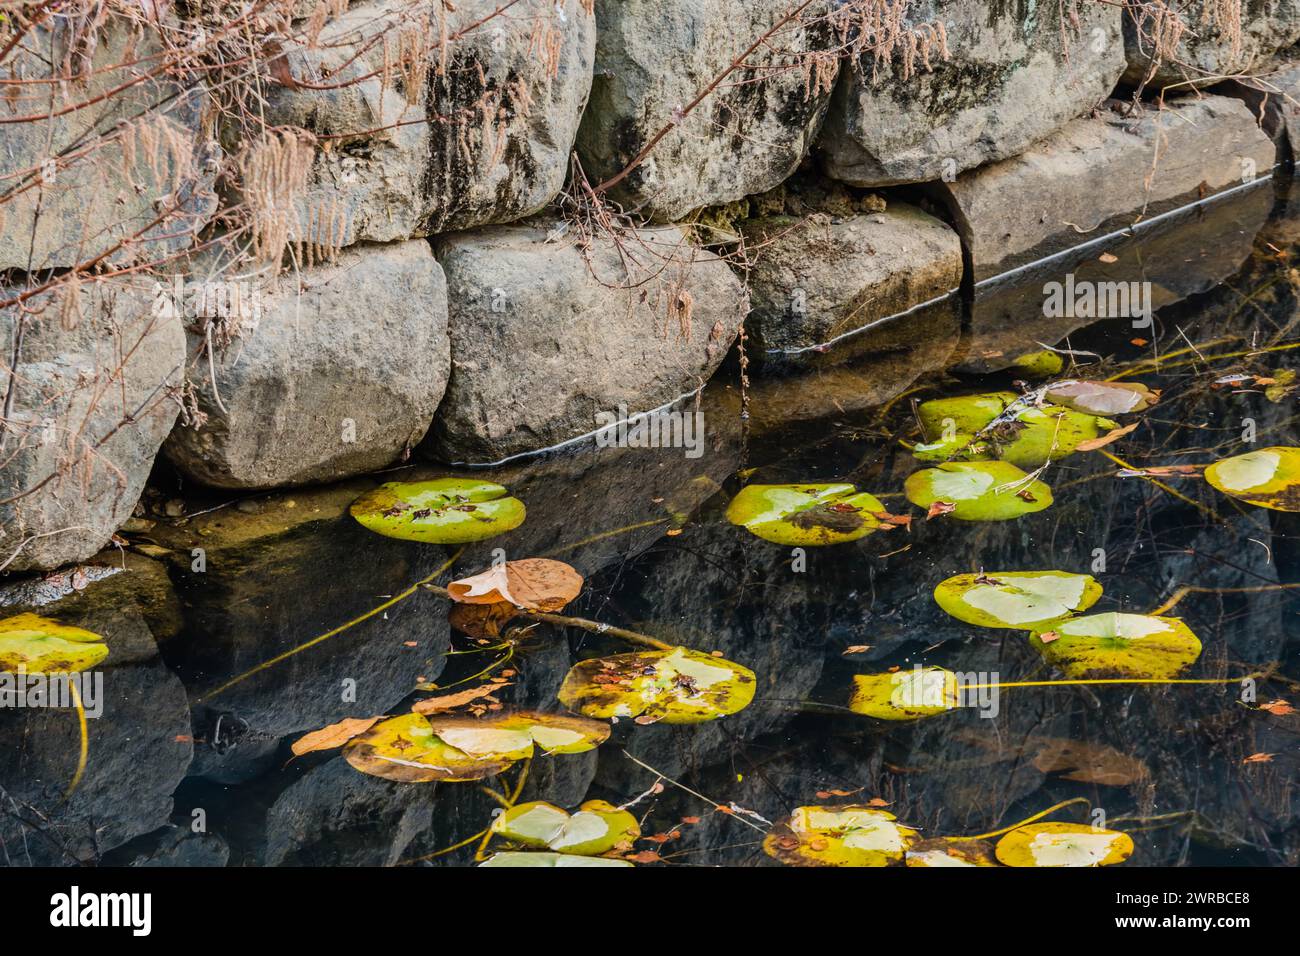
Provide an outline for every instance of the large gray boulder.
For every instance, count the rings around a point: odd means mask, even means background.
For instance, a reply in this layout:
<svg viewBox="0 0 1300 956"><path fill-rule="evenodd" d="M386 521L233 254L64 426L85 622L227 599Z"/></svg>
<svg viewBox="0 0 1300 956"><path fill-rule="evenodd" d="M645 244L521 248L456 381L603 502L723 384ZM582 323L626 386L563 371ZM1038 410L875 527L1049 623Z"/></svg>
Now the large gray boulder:
<svg viewBox="0 0 1300 956"><path fill-rule="evenodd" d="M1054 136L1017 157L964 174L954 182L942 184L951 201L959 229L968 248L976 282L1163 213L1178 206L1269 175L1274 162L1275 146L1243 103L1227 97L1209 96L1172 103L1128 118L1119 106L1097 117L1075 120Z"/></svg>
<svg viewBox="0 0 1300 956"><path fill-rule="evenodd" d="M537 450L595 431L598 413L633 414L652 410L702 386L722 360L739 327L745 290L724 261L689 244L679 229L668 227L630 231L615 239L600 234L578 242L550 221L498 227L440 237L434 248L447 275L453 364L446 396L435 420L430 452L451 463L489 463L520 453Z"/></svg>
<svg viewBox="0 0 1300 956"><path fill-rule="evenodd" d="M795 170L820 126L838 65L826 0L815 0L802 17L786 25L694 109L680 118L678 113L793 8L786 0L624 0L597 4L596 76L577 142L585 173L594 182L616 175L664 127L678 119L677 126L655 145L648 158L610 193L617 200L661 220L676 220L698 207L724 203L773 188Z"/></svg>
<svg viewBox="0 0 1300 956"><path fill-rule="evenodd" d="M1016 154L1109 96L1125 67L1119 4L1078 4L1077 24L1063 17L1056 5L1012 3L991 4L972 0L924 0L910 4L909 14L921 38L929 42L928 70L917 54L913 73L908 77L902 44L889 63L878 63L870 50L841 75L818 145L828 175L856 185L874 186L950 178L961 171ZM950 58L942 58L935 23L942 23Z"/></svg>
<svg viewBox="0 0 1300 956"><path fill-rule="evenodd" d="M591 81L596 21L580 0L519 0L497 14L498 0L463 0L454 5L428 0L376 0L357 4L326 25L316 46L305 44L288 52L287 67L301 86L279 90L270 98L268 118L272 123L302 127L319 136L321 144L306 188L296 200L297 237L331 249L363 241L384 242L521 218L542 209L561 189ZM428 46L424 64L406 76L398 64L402 49Z"/></svg>
<svg viewBox="0 0 1300 956"><path fill-rule="evenodd" d="M190 373L202 422L176 428L165 447L166 455L184 474L207 485L225 488L266 488L335 479L384 467L422 439L443 394L449 369L445 280L427 243L419 240L383 246L361 246L345 250L334 263L269 280L226 278L189 280L183 293L195 361ZM239 291L240 312L230 309L214 299L216 290ZM207 329L214 329L212 365L208 361Z"/></svg>
<svg viewBox="0 0 1300 956"><path fill-rule="evenodd" d="M205 131L203 85L178 79L164 70L163 45L156 27L114 16L86 36L73 36L75 19L60 15L29 31L0 64L0 81L7 93L0 101L4 132L0 144L0 269L36 270L70 267L108 253L113 262L152 261L185 246L217 208L213 185L221 150ZM50 78L77 77L71 82L49 83Z"/></svg>
<svg viewBox="0 0 1300 956"><path fill-rule="evenodd" d="M748 245L754 248L755 263L749 274L753 310L746 324L763 348L788 350L817 346L951 292L959 286L962 276L962 252L959 237L950 227L916 207L903 203L891 203L885 210L846 217L833 217L823 213L802 219L781 214L748 220L741 225Z"/></svg>
<svg viewBox="0 0 1300 956"><path fill-rule="evenodd" d="M7 571L46 569L86 559L105 546L137 502L159 448L171 428L178 411L177 393L184 377L185 339L180 318L156 293L153 280L117 279L81 283L75 294L66 287L28 299L28 307L43 307L43 313L23 315L20 338L18 308L0 309L0 339L6 346L4 365L16 371L0 376L0 393L10 399L12 408L0 438L4 463L0 485L0 566ZM0 301L22 291L20 287L0 287ZM20 342L16 364L10 351Z"/></svg>
<svg viewBox="0 0 1300 956"><path fill-rule="evenodd" d="M1216 83L1225 76L1266 71L1275 53L1300 41L1300 0L1240 0L1235 4L1214 0L1180 0L1174 3L1131 8L1124 18L1124 36L1128 65L1123 80L1134 85L1145 82L1148 88L1161 88L1175 85L1185 88ZM1157 57L1155 37L1168 31L1175 18L1181 26L1176 52L1171 56Z"/></svg>

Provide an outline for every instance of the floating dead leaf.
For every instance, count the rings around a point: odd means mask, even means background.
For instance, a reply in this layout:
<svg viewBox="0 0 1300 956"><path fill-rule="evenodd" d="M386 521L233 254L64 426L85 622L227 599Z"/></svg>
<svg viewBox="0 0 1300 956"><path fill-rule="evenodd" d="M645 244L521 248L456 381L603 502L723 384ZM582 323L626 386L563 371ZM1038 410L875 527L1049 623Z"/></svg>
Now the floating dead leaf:
<svg viewBox="0 0 1300 956"><path fill-rule="evenodd" d="M834 797L846 797L853 796L861 792L863 788L858 788L854 790L847 790L835 789L816 791L817 799L824 800ZM882 806L889 805L882 802L878 804L873 801L870 805L875 806Z"/></svg>
<svg viewBox="0 0 1300 956"><path fill-rule="evenodd" d="M846 648L842 653L845 656L864 653L870 650L872 646L870 645L853 645Z"/></svg>
<svg viewBox="0 0 1300 956"><path fill-rule="evenodd" d="M453 601L466 604L497 604L504 601L516 607L549 612L559 611L578 596L582 588L583 578L576 570L563 562L540 558L529 558L494 566L485 572L452 582L447 586Z"/></svg>
<svg viewBox="0 0 1300 956"><path fill-rule="evenodd" d="M1033 766L1045 773L1063 773L1064 779L1107 786L1126 786L1148 777L1148 769L1143 762L1106 745L1058 738L1033 739L1030 744L1041 747L1032 759Z"/></svg>
<svg viewBox="0 0 1300 956"><path fill-rule="evenodd" d="M1118 261L1118 257L1108 252L1103 252L1098 258L1099 261L1106 264L1111 264Z"/></svg>
<svg viewBox="0 0 1300 956"><path fill-rule="evenodd" d="M1091 451L1108 445L1135 430L1140 423L1135 422L1128 425L1116 428L1097 438L1082 442L1076 446L1076 451Z"/></svg>
<svg viewBox="0 0 1300 956"><path fill-rule="evenodd" d="M508 601L502 601L492 604L469 604L453 603L449 612L449 622L453 628L475 638L498 638L506 624L517 615L518 609Z"/></svg>
<svg viewBox="0 0 1300 956"><path fill-rule="evenodd" d="M1286 716L1295 713L1296 709L1288 702L1282 699L1278 699L1260 705L1259 709L1266 711L1276 716Z"/></svg>
<svg viewBox="0 0 1300 956"><path fill-rule="evenodd" d="M1038 637L1041 643L1046 644L1051 643L1059 639L1059 634L1054 631L1046 631L1039 634Z"/></svg>
<svg viewBox="0 0 1300 956"><path fill-rule="evenodd" d="M291 749L294 756L301 756L310 753L339 747L368 730L383 717L381 715L367 718L349 718L307 734L293 743Z"/></svg>
<svg viewBox="0 0 1300 956"><path fill-rule="evenodd" d="M426 714L445 712L465 705L480 699L489 697L506 686L510 686L509 682L495 682L490 684L472 688L456 693L429 698L419 701L412 706L412 711L421 714Z"/></svg>
<svg viewBox="0 0 1300 956"><path fill-rule="evenodd" d="M1260 752L1243 758L1242 763L1244 764L1267 763L1271 762L1276 754L1270 753L1266 753Z"/></svg>

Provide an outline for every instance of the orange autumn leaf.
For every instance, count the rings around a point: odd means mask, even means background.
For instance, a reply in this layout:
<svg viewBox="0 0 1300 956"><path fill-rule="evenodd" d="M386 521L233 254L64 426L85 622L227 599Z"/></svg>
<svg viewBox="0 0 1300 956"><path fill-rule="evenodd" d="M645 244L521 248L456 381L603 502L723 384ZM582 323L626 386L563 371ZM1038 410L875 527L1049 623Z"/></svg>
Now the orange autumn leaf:
<svg viewBox="0 0 1300 956"><path fill-rule="evenodd" d="M504 687L509 686L508 682L494 682L490 684L472 688L456 693L427 698L417 702L411 707L414 713L427 714L443 712L465 705L482 698L487 698Z"/></svg>
<svg viewBox="0 0 1300 956"><path fill-rule="evenodd" d="M466 604L495 604L505 601L519 608L543 611L558 611L577 597L582 588L583 578L575 569L563 562L540 558L529 558L494 566L488 570L450 583L447 590L454 601Z"/></svg>
<svg viewBox="0 0 1300 956"><path fill-rule="evenodd" d="M348 718L307 734L295 741L290 749L295 757L309 753L339 747L368 730L383 717L374 716L367 718Z"/></svg>
<svg viewBox="0 0 1300 956"><path fill-rule="evenodd" d="M1275 755L1271 753L1255 753L1242 759L1242 764L1266 763L1271 762Z"/></svg>
<svg viewBox="0 0 1300 956"><path fill-rule="evenodd" d="M1091 451L1105 446L1134 431L1140 423L1135 422L1128 425L1116 428L1099 437L1081 442L1076 446L1076 451Z"/></svg>
<svg viewBox="0 0 1300 956"><path fill-rule="evenodd" d="M1288 702L1281 699L1277 699L1260 705L1259 709L1266 711L1276 716L1286 716L1296 712L1295 708Z"/></svg>
<svg viewBox="0 0 1300 956"><path fill-rule="evenodd" d="M955 503L940 500L936 500L930 506L926 516L926 520L930 520L934 517L950 513L955 510Z"/></svg>

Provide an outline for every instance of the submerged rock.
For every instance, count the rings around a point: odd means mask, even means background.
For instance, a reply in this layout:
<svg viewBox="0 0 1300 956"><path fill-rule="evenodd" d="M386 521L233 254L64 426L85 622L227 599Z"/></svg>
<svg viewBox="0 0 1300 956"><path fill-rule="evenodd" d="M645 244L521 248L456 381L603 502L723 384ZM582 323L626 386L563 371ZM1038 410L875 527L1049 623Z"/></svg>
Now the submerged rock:
<svg viewBox="0 0 1300 956"><path fill-rule="evenodd" d="M521 0L504 8L495 0L459 0L455 5L425 0L378 0L357 4L325 26L316 48L305 44L288 55L290 72L328 88L278 89L270 99L268 121L307 128L330 147L318 152L307 187L296 204L299 236L328 249L363 241L384 242L521 218L539 210L559 193L590 86L595 42L595 19L582 0ZM409 70L400 59L409 50L424 50L420 66Z"/></svg>
<svg viewBox="0 0 1300 956"><path fill-rule="evenodd" d="M112 16L89 38L74 35L79 17L61 14L32 27L0 64L0 81L7 90L0 164L0 194L4 195L4 221L0 228L0 270L34 271L74 266L106 254L111 262L152 261L185 247L217 209L213 186L221 151L211 138L203 112L204 87L191 79L180 80L161 69L163 42L158 30L143 20ZM86 63L78 62L86 44L92 51ZM51 78L71 75L77 79L50 83Z"/></svg>
<svg viewBox="0 0 1300 956"><path fill-rule="evenodd" d="M656 408L700 387L720 363L737 332L742 314L743 287L724 261L690 245L675 226L631 231L615 240L600 234L580 243L547 221L441 236L434 249L447 275L453 362L448 390L434 423L428 451L449 462L487 463L591 433L600 425L597 413L634 414Z"/></svg>
<svg viewBox="0 0 1300 956"><path fill-rule="evenodd" d="M1130 7L1124 18L1124 40L1128 64L1123 81L1134 85L1144 83L1149 88L1213 84L1223 77L1243 73L1257 74L1267 69L1275 53L1300 41L1300 2L1296 0L1249 0L1225 3L1220 0L1185 0L1177 5L1153 4ZM1174 18L1181 26L1176 50L1172 56L1157 57L1155 35L1167 35Z"/></svg>
<svg viewBox="0 0 1300 956"><path fill-rule="evenodd" d="M186 341L179 316L156 300L151 280L82 281L75 295L60 303L40 295L27 304L44 307L44 314L24 313L21 351L15 374L3 376L4 390L12 389L12 412L0 436L4 464L0 496L10 502L0 506L0 566L9 571L45 569L85 560L105 546L136 505L159 448L175 420L178 409L175 393L182 383ZM15 309L0 310L0 340L14 342L19 318ZM0 287L0 297L22 290Z"/></svg>
<svg viewBox="0 0 1300 956"><path fill-rule="evenodd" d="M216 779L239 778L246 766L265 763L280 737L320 728L346 717L380 714L406 696L420 679L434 680L441 671L449 641L447 619L435 598L421 591L364 620L356 620L427 576L447 558L442 548L390 539L365 530L346 513L347 504L371 483L357 482L324 489L266 496L257 515L226 507L174 527L159 526L151 535L165 551L185 614L186 630L163 646L164 659L180 678L195 705L195 735L201 742L195 771ZM287 653L351 622L347 629L294 654Z"/></svg>
<svg viewBox="0 0 1300 956"><path fill-rule="evenodd" d="M199 358L190 372L203 422L175 429L164 452L183 474L203 484L224 488L265 488L336 479L384 467L421 440L445 389L449 364L445 279L426 242L413 242L347 249L335 263L265 281L251 280L254 310L232 319L202 315L190 325L192 350ZM215 329L211 364L206 354L209 341L197 328Z"/></svg>
<svg viewBox="0 0 1300 956"><path fill-rule="evenodd" d="M677 114L753 43L792 11L787 0L716 0L704 5L692 0L622 0L597 4L596 76L577 142L584 170L593 183L616 175L667 125L677 125L655 145L649 157L610 193L615 199L660 220L677 220L695 208L728 202L773 188L796 169L821 124L838 67L827 0L814 0L802 17L780 28L771 39L694 109L680 118Z"/></svg>
<svg viewBox="0 0 1300 956"><path fill-rule="evenodd" d="M951 178L961 171L1014 155L1092 107L1111 93L1125 65L1119 4L1079 4L1077 24L1055 5L974 3L969 0L925 0L907 11L925 53L916 53L913 72L905 63L907 41L901 39L890 63L878 62L870 49L840 77L817 147L829 176L857 185L874 186ZM949 57L943 58L935 23L943 23Z"/></svg>
<svg viewBox="0 0 1300 956"><path fill-rule="evenodd" d="M96 862L103 853L166 824L172 811L172 794L190 766L193 750L189 709L181 683L160 661L154 639L139 612L123 605L122 575L88 585L83 591L34 612L101 635L110 650L103 662L81 673L88 743L84 775L69 796L64 796L77 774L81 742L78 715L71 706L0 706L0 791L6 795L0 807L0 865L75 865Z"/></svg>
<svg viewBox="0 0 1300 956"><path fill-rule="evenodd" d="M842 218L817 215L803 220L781 215L747 220L741 227L755 260L749 276L753 308L746 326L764 349L798 349L818 345L951 292L960 285L963 267L960 241L953 229L912 205L891 202L886 211Z"/></svg>
<svg viewBox="0 0 1300 956"><path fill-rule="evenodd" d="M1021 155L962 175L954 183L943 183L972 262L973 278L978 282L1044 257L1191 202L1269 175L1274 161L1274 146L1242 102L1219 95L1175 102L1128 118L1113 109L1096 118L1081 118Z"/></svg>

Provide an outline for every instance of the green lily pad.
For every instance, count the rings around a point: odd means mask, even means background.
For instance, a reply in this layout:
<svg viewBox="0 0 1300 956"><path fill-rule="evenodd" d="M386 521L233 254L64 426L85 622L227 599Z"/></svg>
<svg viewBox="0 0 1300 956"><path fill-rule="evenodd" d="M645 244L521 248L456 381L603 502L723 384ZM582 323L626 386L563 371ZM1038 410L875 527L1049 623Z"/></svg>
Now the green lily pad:
<svg viewBox="0 0 1300 956"><path fill-rule="evenodd" d="M518 712L477 719L464 717L427 717L416 712L383 720L345 745L343 753L349 764L361 772L400 782L463 781L476 780L502 772L518 760L532 757L539 746L545 753L579 753L596 748L609 736L609 727L603 723L565 715Z"/></svg>
<svg viewBox="0 0 1300 956"><path fill-rule="evenodd" d="M443 478L420 482L390 482L359 497L350 507L350 513L363 527L389 537L438 544L458 544L484 540L516 528L525 521L526 511L523 503L510 495L507 489L497 484L469 479Z"/></svg>
<svg viewBox="0 0 1300 956"><path fill-rule="evenodd" d="M945 430L963 434L972 435L985 427L1005 411L1019 396L1009 391L1003 391L931 400L921 403L917 409L918 416L927 435L940 436Z"/></svg>
<svg viewBox="0 0 1300 956"><path fill-rule="evenodd" d="M941 837L914 842L906 851L904 863L909 867L990 867L998 865L992 845L982 840L949 840Z"/></svg>
<svg viewBox="0 0 1300 956"><path fill-rule="evenodd" d="M1031 642L1047 661L1061 669L1069 678L1122 677L1172 679L1197 660L1201 652L1201 642L1180 619L1138 614L1109 612L1070 619L1031 636Z"/></svg>
<svg viewBox="0 0 1300 956"><path fill-rule="evenodd" d="M857 540L880 528L882 523L875 515L885 512L884 506L872 495L858 492L852 484L821 484L747 485L729 504L726 515L730 522L744 527L760 538L777 544L793 546L817 546L837 544Z"/></svg>
<svg viewBox="0 0 1300 956"><path fill-rule="evenodd" d="M797 866L863 867L881 867L902 861L907 848L918 838L917 832L897 823L893 814L873 807L850 805L835 807L804 806L796 808L790 817L772 828L763 841L764 852L786 865Z"/></svg>
<svg viewBox="0 0 1300 956"><path fill-rule="evenodd" d="M1223 493L1263 508L1287 512L1300 512L1300 448L1275 446L1223 459L1207 467L1204 474L1207 482Z"/></svg>
<svg viewBox="0 0 1300 956"><path fill-rule="evenodd" d="M633 867L632 863L625 860L597 857L589 857L549 852L516 852L509 851L497 853L482 863L479 867Z"/></svg>
<svg viewBox="0 0 1300 956"><path fill-rule="evenodd" d="M854 688L848 704L850 711L883 720L911 720L946 712L960 705L955 673L940 667L905 668L895 672L853 676Z"/></svg>
<svg viewBox="0 0 1300 956"><path fill-rule="evenodd" d="M81 671L94 666L106 658L110 651L100 635L77 627L61 624L56 621L31 613L24 613L0 620L0 672L15 672L24 671L29 674L67 673Z"/></svg>
<svg viewBox="0 0 1300 956"><path fill-rule="evenodd" d="M500 837L529 846L542 847L561 853L591 856L607 853L615 849L628 849L640 835L640 827L635 816L604 801L592 800L582 804L578 812L571 815L562 809L544 801L535 801L514 806L495 818L490 829Z"/></svg>
<svg viewBox="0 0 1300 956"><path fill-rule="evenodd" d="M1044 393L1048 401L1084 413L1103 416L1141 412L1155 404L1159 396L1142 383L1131 383L1072 380L1052 384Z"/></svg>
<svg viewBox="0 0 1300 956"><path fill-rule="evenodd" d="M1111 865L1124 862L1134 851L1133 841L1126 833L1067 822L1044 822L1025 825L1009 832L1000 839L995 848L996 859L1006 865L1016 867L1090 867Z"/></svg>
<svg viewBox="0 0 1300 956"><path fill-rule="evenodd" d="M756 686L754 673L741 665L679 646L669 651L643 651L587 660L576 664L568 673L559 692L559 700L567 707L593 718L633 717L640 723L690 724L704 722L739 712L751 702Z"/></svg>
<svg viewBox="0 0 1300 956"><path fill-rule="evenodd" d="M939 501L953 505L951 516L960 520L975 521L992 521L1013 519L1048 508L1053 502L1051 489L1038 479L1028 480L1028 475L1013 464L1002 461L982 462L949 462L915 472L906 479L904 489L907 500L922 508L929 509Z"/></svg>
<svg viewBox="0 0 1300 956"><path fill-rule="evenodd" d="M912 446L913 455L920 461L969 461L1002 460L1024 469L1038 468L1049 460L1059 460L1074 452L1081 443L1098 438L1116 427L1115 421L1056 405L1037 406L1025 402L1011 410L1007 420L989 428L1017 399L1010 391L924 402L919 406L918 413L927 435L937 436L936 440Z"/></svg>
<svg viewBox="0 0 1300 956"><path fill-rule="evenodd" d="M1041 350L1017 356L1013 361L1013 365L1023 373L1031 377L1042 378L1058 374L1063 370L1065 364L1063 357L1059 353L1049 350Z"/></svg>
<svg viewBox="0 0 1300 956"><path fill-rule="evenodd" d="M1043 627L1089 608L1101 597L1101 585L1092 576L1052 570L1032 572L984 572L977 574L960 574L947 579L935 587L934 596L940 607L951 616L966 623L992 628L1034 629Z"/></svg>

